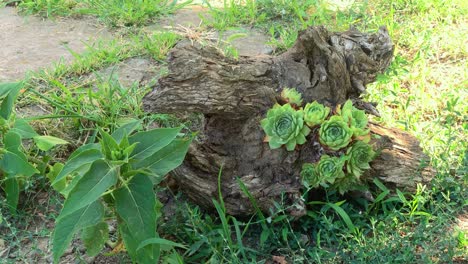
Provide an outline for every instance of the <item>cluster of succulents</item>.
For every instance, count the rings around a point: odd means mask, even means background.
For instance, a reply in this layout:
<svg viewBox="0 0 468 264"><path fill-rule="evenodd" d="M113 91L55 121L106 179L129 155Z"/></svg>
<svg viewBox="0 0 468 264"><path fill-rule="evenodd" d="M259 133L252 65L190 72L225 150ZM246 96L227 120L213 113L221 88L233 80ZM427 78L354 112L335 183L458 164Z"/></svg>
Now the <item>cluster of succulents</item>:
<svg viewBox="0 0 468 264"><path fill-rule="evenodd" d="M294 89L286 88L281 94L283 105L277 104L267 112L267 117L260 122L266 134L265 141L269 143L270 149L276 149L285 146L288 151L293 151L306 142L310 134L318 135L318 140L327 154L323 154L318 162L314 164L310 163L303 164L301 175L305 188L315 188L319 186L332 187L343 193L351 189L359 183L360 177L364 171L370 168L369 163L377 156L369 143L370 139L370 131L367 117L364 111L355 108L349 99L343 106L338 106L333 110L315 101L307 104L302 108L302 95ZM313 136L309 138L317 138Z"/></svg>
<svg viewBox="0 0 468 264"><path fill-rule="evenodd" d="M285 144L288 151L293 151L298 143L300 145L306 143L306 137L310 132L310 128L304 125L304 115L302 110L295 110L289 103L282 106L278 105L278 104L268 111L267 117L261 121L261 125L267 134L270 148L275 149L279 148Z"/></svg>

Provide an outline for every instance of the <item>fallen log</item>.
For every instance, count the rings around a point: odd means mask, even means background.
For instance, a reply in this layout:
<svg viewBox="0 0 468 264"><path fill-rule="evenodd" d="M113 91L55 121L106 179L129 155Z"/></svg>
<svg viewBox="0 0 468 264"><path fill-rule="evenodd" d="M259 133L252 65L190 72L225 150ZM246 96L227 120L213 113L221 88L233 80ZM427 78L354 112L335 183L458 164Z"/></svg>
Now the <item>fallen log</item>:
<svg viewBox="0 0 468 264"><path fill-rule="evenodd" d="M168 113L198 113L202 115L198 139L191 145L183 165L171 173L181 190L199 205L209 208L213 207L212 199L218 197L218 174L222 167L221 190L228 214L237 215L251 214L254 209L248 195L242 190L239 180L243 183L260 208L267 213L274 202L286 197L287 203L291 205L291 214L303 215L306 211L301 198L301 181L299 175L303 162L317 162L324 150L316 140L309 140L296 151L288 152L284 148L272 150L263 141L265 135L260 125L260 121L271 107L278 101L281 90L292 86L302 93L305 102L316 100L331 107L343 103L348 99L353 99L356 106L376 114L373 105L360 101L358 96L364 92L366 85L374 81L377 75L388 67L392 59L394 47L386 29L382 26L376 34L365 34L353 29L340 33L331 33L323 27L310 27L300 33L294 46L279 56L242 57L235 59L226 57L214 47L183 41L179 42L168 56L169 74L161 79L151 92L143 100L144 109L149 112ZM363 179L370 180L376 177L393 188L413 189L417 183L427 183L433 175L431 169L421 167L421 160L427 160L416 139L405 132L372 125L371 132L381 136L373 142L381 153Z"/></svg>

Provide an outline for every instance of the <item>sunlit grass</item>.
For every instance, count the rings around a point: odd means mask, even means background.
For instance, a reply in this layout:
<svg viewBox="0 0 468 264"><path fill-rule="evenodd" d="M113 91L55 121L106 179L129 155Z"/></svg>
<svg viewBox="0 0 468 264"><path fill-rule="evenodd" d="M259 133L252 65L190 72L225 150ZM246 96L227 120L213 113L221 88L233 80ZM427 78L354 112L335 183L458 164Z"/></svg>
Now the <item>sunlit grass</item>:
<svg viewBox="0 0 468 264"><path fill-rule="evenodd" d="M206 25L221 31L231 27L248 26L256 27L271 35L271 41L278 53L292 46L297 36L297 31L311 25L323 24L333 30L346 30L352 25L363 31L372 32L383 24L388 28L396 47L394 60L389 70L368 87L366 100L377 102L381 117L373 119L388 126L400 128L416 136L437 170L437 177L431 185L420 187L416 193L393 195L376 181L373 186L374 202L359 198L342 197L333 192L324 192L322 201L310 204L308 216L297 219L287 215L282 201L278 201L270 216L256 215L250 218L234 218L224 214L222 202L217 204L217 212L206 212L176 196L174 214L160 222L161 236L189 246L189 250L181 253L187 263L264 263L273 256L285 258L290 263L449 263L456 260L465 261L468 254L466 245L467 231L455 229L457 215L467 214L468 188L468 42L468 2L463 0L439 1L435 0L393 1L376 0L358 1L341 11L331 10L326 1L311 0L293 1L276 0L240 1L227 0L224 9L212 7L211 18L205 18ZM168 51L180 37L172 33L142 33L91 46L85 54L75 54L75 60L70 64L59 63L52 69L31 75L27 82L30 88L41 92L50 102L37 95L24 98L22 104L44 104L55 114L78 114L79 122L62 124L76 129L77 123L81 130L75 138L86 136L95 126L117 126L120 119L149 117L139 108L141 99L149 87L123 87L109 80L97 81L95 90L80 77L133 57L146 56L162 63ZM116 25L126 25L122 17L102 16ZM139 26L150 20L144 16L131 24ZM43 129L63 129L57 122ZM171 117L161 115L153 118L173 122ZM9 235L8 240L20 245L18 238ZM9 228L15 232L12 220L8 217ZM115 96L112 102L108 100L109 96ZM76 113L64 111L69 109Z"/></svg>
<svg viewBox="0 0 468 264"><path fill-rule="evenodd" d="M37 14L49 18L70 16L91 15L95 16L104 23L112 27L118 27L141 26L153 22L163 16L174 12L190 3L190 1L154 0L62 0L23 0L18 4L19 10L25 14Z"/></svg>

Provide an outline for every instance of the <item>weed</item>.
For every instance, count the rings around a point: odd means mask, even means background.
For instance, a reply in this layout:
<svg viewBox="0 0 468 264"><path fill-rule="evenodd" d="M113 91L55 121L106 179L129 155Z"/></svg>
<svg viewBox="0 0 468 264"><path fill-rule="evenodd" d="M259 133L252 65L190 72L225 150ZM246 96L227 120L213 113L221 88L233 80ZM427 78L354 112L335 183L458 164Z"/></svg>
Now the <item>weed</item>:
<svg viewBox="0 0 468 264"><path fill-rule="evenodd" d="M130 0L86 0L87 8L79 12L95 15L105 23L113 27L132 26L140 26L153 21L159 17L173 12L185 6L191 2L187 1L177 5L177 1L163 0L140 0L136 1Z"/></svg>
<svg viewBox="0 0 468 264"><path fill-rule="evenodd" d="M75 0L22 0L18 6L20 11L27 15L36 14L46 17L63 16L68 16L74 13L73 9L78 5L79 1Z"/></svg>
<svg viewBox="0 0 468 264"><path fill-rule="evenodd" d="M163 0L140 0L136 1L128 0L41 0L24 0L19 3L19 10L26 14L37 14L46 17L66 16L77 15L93 15L106 24L112 27L122 27L139 26L147 24L154 21L160 17L171 13L189 4L191 1L189 0L182 3L176 3L179 1Z"/></svg>

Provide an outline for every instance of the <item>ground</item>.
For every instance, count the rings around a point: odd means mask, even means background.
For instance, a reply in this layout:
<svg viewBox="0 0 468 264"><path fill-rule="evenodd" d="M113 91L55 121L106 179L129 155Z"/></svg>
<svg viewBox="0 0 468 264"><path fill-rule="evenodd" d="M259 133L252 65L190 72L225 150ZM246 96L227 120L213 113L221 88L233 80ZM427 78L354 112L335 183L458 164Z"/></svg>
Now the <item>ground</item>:
<svg viewBox="0 0 468 264"><path fill-rule="evenodd" d="M46 16L18 14L18 8L13 6L0 7L0 83L25 80L29 86L48 95L54 95L59 83L73 90L85 86L100 93L102 87L116 79L121 87L135 87L136 93L143 95L167 70L164 62L166 53L178 39L170 35L161 36L161 32L174 32L190 39L216 45L228 56L258 56L280 52L289 46L304 21L292 22L290 27L281 23L297 14L339 30L353 23L365 30L375 30L377 24L387 24L397 44L396 59L390 70L369 88L368 100L378 101L382 116L378 121L407 130L417 136L439 172L433 186L413 195L410 203L394 205L392 201L362 206L363 201L340 204L358 227L354 234L347 232L339 212L333 213L330 207L314 208L310 211L311 220L293 221L280 213L266 220L256 220L257 230L248 229L253 220L244 219L239 223L244 233L231 236L241 243L226 244L227 235L220 235L222 229L215 215L188 204L182 195L164 191L159 199L168 204L160 227L162 236L189 245L188 263L228 263L227 259L235 258L237 262L282 263L305 263L322 259L327 263L345 262L444 263L451 262L468 263L467 165L468 161L466 145L468 106L468 71L466 33L468 22L462 15L465 6L455 1L445 9L430 1L410 5L399 0L390 7L378 0L374 6L360 7L342 18L338 12L326 17L325 4L308 7L266 6L264 11L267 17L264 21L258 14L249 15L250 9L225 8L223 15L212 12L206 7L194 6L182 9L134 27L115 26L100 16L86 15L57 15ZM51 263L50 235L63 201L60 195L52 191L45 177L38 177L22 196L18 216L11 216L0 208L0 263ZM113 254L103 253L94 258L87 257L79 239L75 239L59 263L130 263L125 253ZM70 148L76 148L85 136L77 135L73 128L61 128L62 118L43 122L34 121L35 127L44 132L53 134L74 142ZM56 109L36 97L22 97L18 107L19 114L25 116L45 115L55 113ZM270 240L258 246L258 237L262 236L258 223L272 222ZM80 109L62 96L55 103ZM158 116L160 124L178 122L167 116ZM70 150L64 149L57 151L58 158L66 158ZM83 107L83 113L98 114L99 110ZM331 194L330 202L338 204L341 199ZM385 11L398 13L386 16L374 14ZM421 24L407 22L421 18ZM345 10L347 1L338 1ZM371 257L365 250L376 253ZM222 1L214 1L219 8ZM260 253L251 253L251 247Z"/></svg>

